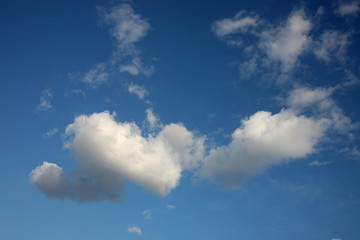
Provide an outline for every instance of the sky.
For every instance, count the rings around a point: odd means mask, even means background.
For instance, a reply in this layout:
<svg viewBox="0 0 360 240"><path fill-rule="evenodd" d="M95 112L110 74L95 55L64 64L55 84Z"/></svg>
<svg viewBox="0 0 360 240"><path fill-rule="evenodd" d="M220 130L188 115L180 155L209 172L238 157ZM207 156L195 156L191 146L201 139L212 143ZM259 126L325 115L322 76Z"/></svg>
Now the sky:
<svg viewBox="0 0 360 240"><path fill-rule="evenodd" d="M0 10L0 101L2 113L0 123L0 238L9 240L74 239L155 239L204 239L351 240L360 238L360 134L360 85L360 0L310 1L257 0L253 1L176 1L144 0L122 1L15 0L2 2Z"/></svg>

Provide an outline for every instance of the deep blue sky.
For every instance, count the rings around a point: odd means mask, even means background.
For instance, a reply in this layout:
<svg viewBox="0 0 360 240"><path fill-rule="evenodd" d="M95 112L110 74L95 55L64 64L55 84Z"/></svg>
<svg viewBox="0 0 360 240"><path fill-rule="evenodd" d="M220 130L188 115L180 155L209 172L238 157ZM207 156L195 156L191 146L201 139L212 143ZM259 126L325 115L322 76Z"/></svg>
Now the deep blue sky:
<svg viewBox="0 0 360 240"><path fill-rule="evenodd" d="M0 123L0 189L0 238L12 240L29 239L205 239L292 239L333 240L358 239L360 235L360 187L359 103L360 52L359 31L360 1L229 1L20 1L3 2L0 11L0 101L2 113Z"/></svg>

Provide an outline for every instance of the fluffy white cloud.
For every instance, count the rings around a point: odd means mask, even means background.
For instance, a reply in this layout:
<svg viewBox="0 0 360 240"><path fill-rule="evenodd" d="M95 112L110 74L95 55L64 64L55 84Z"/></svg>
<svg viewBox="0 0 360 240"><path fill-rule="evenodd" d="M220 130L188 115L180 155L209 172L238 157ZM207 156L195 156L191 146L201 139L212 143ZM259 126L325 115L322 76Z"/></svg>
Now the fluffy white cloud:
<svg viewBox="0 0 360 240"><path fill-rule="evenodd" d="M291 159L302 158L315 151L315 147L325 133L329 123L324 119L315 119L300 115L288 109L273 115L269 112L261 111L256 113L249 118L243 121L241 126L233 132L231 142L227 145L220 146L211 150L209 155L204 159L204 164L198 173L200 177L206 178L231 188L236 187L252 176L261 172L271 165L276 165L281 164Z"/></svg>
<svg viewBox="0 0 360 240"><path fill-rule="evenodd" d="M196 137L181 124L169 124L162 127L157 135L148 134L144 137L138 126L134 123L115 121L115 115L105 111L101 113L95 113L89 116L83 115L77 117L73 123L67 126L65 133L68 138L66 145L71 151L78 165L76 171L77 175L65 176L62 172L61 168L55 165L46 163L34 170L36 172L31 174L31 183L48 196L55 197L58 191L61 198L69 198L80 202L93 201L105 199L113 201L119 200L119 195L125 179L132 181L163 196L167 194L178 185L183 170L190 169L197 166L204 156L204 138ZM65 181L68 186L65 190L61 187ZM49 186L47 182L54 183ZM56 186L53 190L51 186Z"/></svg>
<svg viewBox="0 0 360 240"><path fill-rule="evenodd" d="M122 65L119 67L119 71L122 72L127 72L132 75L137 75L141 74L148 75L148 76L153 74L154 72L154 68L153 66L149 67L144 67L142 62L140 58L137 57L132 60L132 62L128 65Z"/></svg>
<svg viewBox="0 0 360 240"><path fill-rule="evenodd" d="M136 84L130 83L127 87L128 92L131 94L135 95L141 100L142 100L149 94L147 90L146 91L145 87L141 86Z"/></svg>
<svg viewBox="0 0 360 240"><path fill-rule="evenodd" d="M113 37L117 40L117 45L118 49L124 53L133 53L134 49L134 43L139 41L146 36L150 28L150 24L138 14L135 13L132 7L128 4L122 4L111 8L109 11L101 7L97 8L102 18L102 22L112 26L110 32Z"/></svg>
<svg viewBox="0 0 360 240"><path fill-rule="evenodd" d="M68 185L69 183L67 178L64 174L62 170L58 165L51 163L43 162L43 164L35 169L30 173L30 178L31 184L38 188L41 191L48 197L53 198L57 198L62 199L66 198L69 192L68 189Z"/></svg>
<svg viewBox="0 0 360 240"><path fill-rule="evenodd" d="M46 89L41 92L41 93L39 105L37 107L37 111L45 111L49 110L53 107L51 103L53 96L54 98L52 89Z"/></svg>
<svg viewBox="0 0 360 240"><path fill-rule="evenodd" d="M314 48L313 50L316 57L326 62L330 62L334 57L339 61L344 61L344 60L349 42L348 37L349 39L350 34L348 33L343 33L338 31L332 30L327 30L321 35L319 40L314 42Z"/></svg>
<svg viewBox="0 0 360 240"><path fill-rule="evenodd" d="M341 16L355 16L359 13L360 9L360 2L358 1L345 1L339 0L337 6L336 12Z"/></svg>
<svg viewBox="0 0 360 240"><path fill-rule="evenodd" d="M140 235L142 234L142 230L138 227L134 225L135 226L128 227L128 232L133 233Z"/></svg>
<svg viewBox="0 0 360 240"><path fill-rule="evenodd" d="M106 69L106 64L104 63L99 63L85 74L81 80L86 84L93 88L95 88L104 83L108 81L109 75Z"/></svg>
<svg viewBox="0 0 360 240"><path fill-rule="evenodd" d="M288 17L287 22L283 25L279 26L275 28L270 28L262 32L260 42L260 47L264 49L269 59L280 62L282 67L281 69L283 72L287 72L293 69L296 64L297 64L298 58L307 48L309 41L309 37L308 35L312 27L311 22L303 10L299 10L294 12Z"/></svg>

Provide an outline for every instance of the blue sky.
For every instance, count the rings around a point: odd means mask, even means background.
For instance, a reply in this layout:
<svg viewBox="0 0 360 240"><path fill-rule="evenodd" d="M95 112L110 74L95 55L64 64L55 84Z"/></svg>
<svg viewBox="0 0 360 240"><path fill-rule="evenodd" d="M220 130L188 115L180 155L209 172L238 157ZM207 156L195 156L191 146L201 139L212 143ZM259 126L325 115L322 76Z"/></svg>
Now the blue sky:
<svg viewBox="0 0 360 240"><path fill-rule="evenodd" d="M358 239L360 235L360 175L359 114L360 52L359 33L360 5L359 1L214 1L21 1L2 2L0 11L1 117L0 185L2 190L0 201L0 239L184 239L290 239L335 240Z"/></svg>

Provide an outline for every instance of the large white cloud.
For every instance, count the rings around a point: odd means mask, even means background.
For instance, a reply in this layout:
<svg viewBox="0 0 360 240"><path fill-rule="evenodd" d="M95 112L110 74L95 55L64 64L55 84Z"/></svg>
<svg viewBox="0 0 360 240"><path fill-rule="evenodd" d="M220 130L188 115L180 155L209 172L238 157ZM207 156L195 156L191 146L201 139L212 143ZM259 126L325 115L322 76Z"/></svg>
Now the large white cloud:
<svg viewBox="0 0 360 240"><path fill-rule="evenodd" d="M209 155L205 159L204 164L199 172L199 176L221 184L230 188L237 187L251 177L261 172L271 165L277 165L289 160L303 157L315 151L315 147L324 134L328 126L328 121L325 119L315 119L304 116L298 115L289 108L273 115L269 112L263 111L258 112L242 122L241 126L234 131L232 135L232 139L230 143L211 150Z"/></svg>
<svg viewBox="0 0 360 240"><path fill-rule="evenodd" d="M115 115L105 111L101 113L95 113L89 116L83 115L77 117L73 123L67 126L65 133L68 138L66 145L71 151L78 165L75 176L65 175L60 167L54 164L46 163L34 170L30 177L33 185L50 197L69 198L81 202L105 199L118 201L124 180L129 180L163 196L167 194L178 185L183 170L196 167L203 157L204 151L204 138L196 137L180 123L166 125L160 128L157 135L149 134L145 137L136 123L126 122L119 122L115 121ZM63 188L64 184L68 187Z"/></svg>

